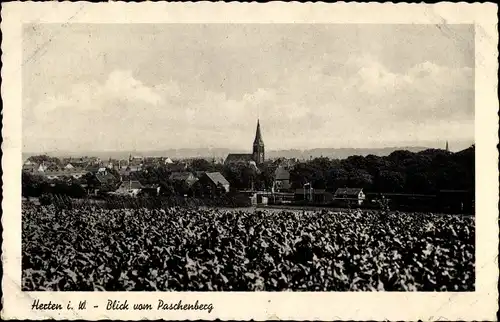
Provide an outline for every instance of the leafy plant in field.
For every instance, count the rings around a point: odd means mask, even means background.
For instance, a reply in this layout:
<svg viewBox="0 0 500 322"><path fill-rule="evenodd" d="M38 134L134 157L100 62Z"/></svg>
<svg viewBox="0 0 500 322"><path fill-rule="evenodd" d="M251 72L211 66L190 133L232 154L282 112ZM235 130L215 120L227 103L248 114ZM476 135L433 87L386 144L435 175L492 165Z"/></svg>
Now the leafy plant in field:
<svg viewBox="0 0 500 322"><path fill-rule="evenodd" d="M468 217L414 213L391 213L356 210L338 213L326 211L255 211L185 208L166 206L161 208L107 209L90 205L78 206L69 209L62 206L23 204L22 237L22 282L24 291L53 290L111 291L116 290L143 291L285 291L474 291L474 244L475 226L473 218Z"/></svg>

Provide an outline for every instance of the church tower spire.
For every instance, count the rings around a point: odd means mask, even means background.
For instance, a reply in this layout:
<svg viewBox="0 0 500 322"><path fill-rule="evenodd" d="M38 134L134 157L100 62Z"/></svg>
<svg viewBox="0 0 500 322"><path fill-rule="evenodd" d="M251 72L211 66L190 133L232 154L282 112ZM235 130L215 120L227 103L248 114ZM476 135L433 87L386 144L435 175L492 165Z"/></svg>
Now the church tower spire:
<svg viewBox="0 0 500 322"><path fill-rule="evenodd" d="M264 162L265 158L265 150L260 128L260 121L258 120L257 124L256 133L253 145L253 159L256 163L257 164L261 164Z"/></svg>
<svg viewBox="0 0 500 322"><path fill-rule="evenodd" d="M449 152L449 145L447 140L446 143L446 151Z"/></svg>

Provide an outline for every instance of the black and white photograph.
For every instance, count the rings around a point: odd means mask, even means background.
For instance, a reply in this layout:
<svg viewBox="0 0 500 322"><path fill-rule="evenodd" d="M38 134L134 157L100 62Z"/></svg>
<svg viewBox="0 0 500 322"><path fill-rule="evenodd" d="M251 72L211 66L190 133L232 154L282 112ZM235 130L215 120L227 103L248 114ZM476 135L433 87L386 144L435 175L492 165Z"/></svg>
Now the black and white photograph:
<svg viewBox="0 0 500 322"><path fill-rule="evenodd" d="M23 171L22 175L23 213L23 290L88 291L474 291L474 30L472 25L441 26L425 25L254 25L250 24L106 25L31 25L24 26L24 56L33 56L23 67Z"/></svg>
<svg viewBox="0 0 500 322"><path fill-rule="evenodd" d="M486 208L476 207L479 158L477 87L477 37L483 32L472 23L207 23L130 23L38 22L22 23L20 82L20 151L20 237L21 292L274 292L302 293L317 292L435 292L474 293L482 282L477 279L477 221Z"/></svg>

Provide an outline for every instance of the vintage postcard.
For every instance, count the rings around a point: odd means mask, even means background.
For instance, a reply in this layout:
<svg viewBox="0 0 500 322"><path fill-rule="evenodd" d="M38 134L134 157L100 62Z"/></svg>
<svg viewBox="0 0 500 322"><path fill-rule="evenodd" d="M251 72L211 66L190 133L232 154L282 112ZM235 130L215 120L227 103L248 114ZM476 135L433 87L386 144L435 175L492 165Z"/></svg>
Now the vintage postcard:
<svg viewBox="0 0 500 322"><path fill-rule="evenodd" d="M498 307L498 190L497 4L440 4L212 3L23 3L2 5L2 32L3 170L2 319L26 319L305 320L486 320L495 321Z"/></svg>

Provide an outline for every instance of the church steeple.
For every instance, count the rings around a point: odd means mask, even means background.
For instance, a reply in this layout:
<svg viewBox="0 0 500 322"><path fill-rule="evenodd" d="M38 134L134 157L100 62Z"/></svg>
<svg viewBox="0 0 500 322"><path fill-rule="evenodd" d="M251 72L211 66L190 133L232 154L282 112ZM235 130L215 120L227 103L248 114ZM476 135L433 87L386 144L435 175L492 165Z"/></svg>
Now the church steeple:
<svg viewBox="0 0 500 322"><path fill-rule="evenodd" d="M253 160L257 163L255 164L260 164L264 162L265 158L265 153L264 144L261 133L260 126L260 121L258 120L257 124L256 133L253 145Z"/></svg>
<svg viewBox="0 0 500 322"><path fill-rule="evenodd" d="M257 144L264 146L264 144L261 133L260 126L260 122L258 119L256 133L254 141L254 145Z"/></svg>
<svg viewBox="0 0 500 322"><path fill-rule="evenodd" d="M446 151L449 152L449 145L447 140L446 143Z"/></svg>

